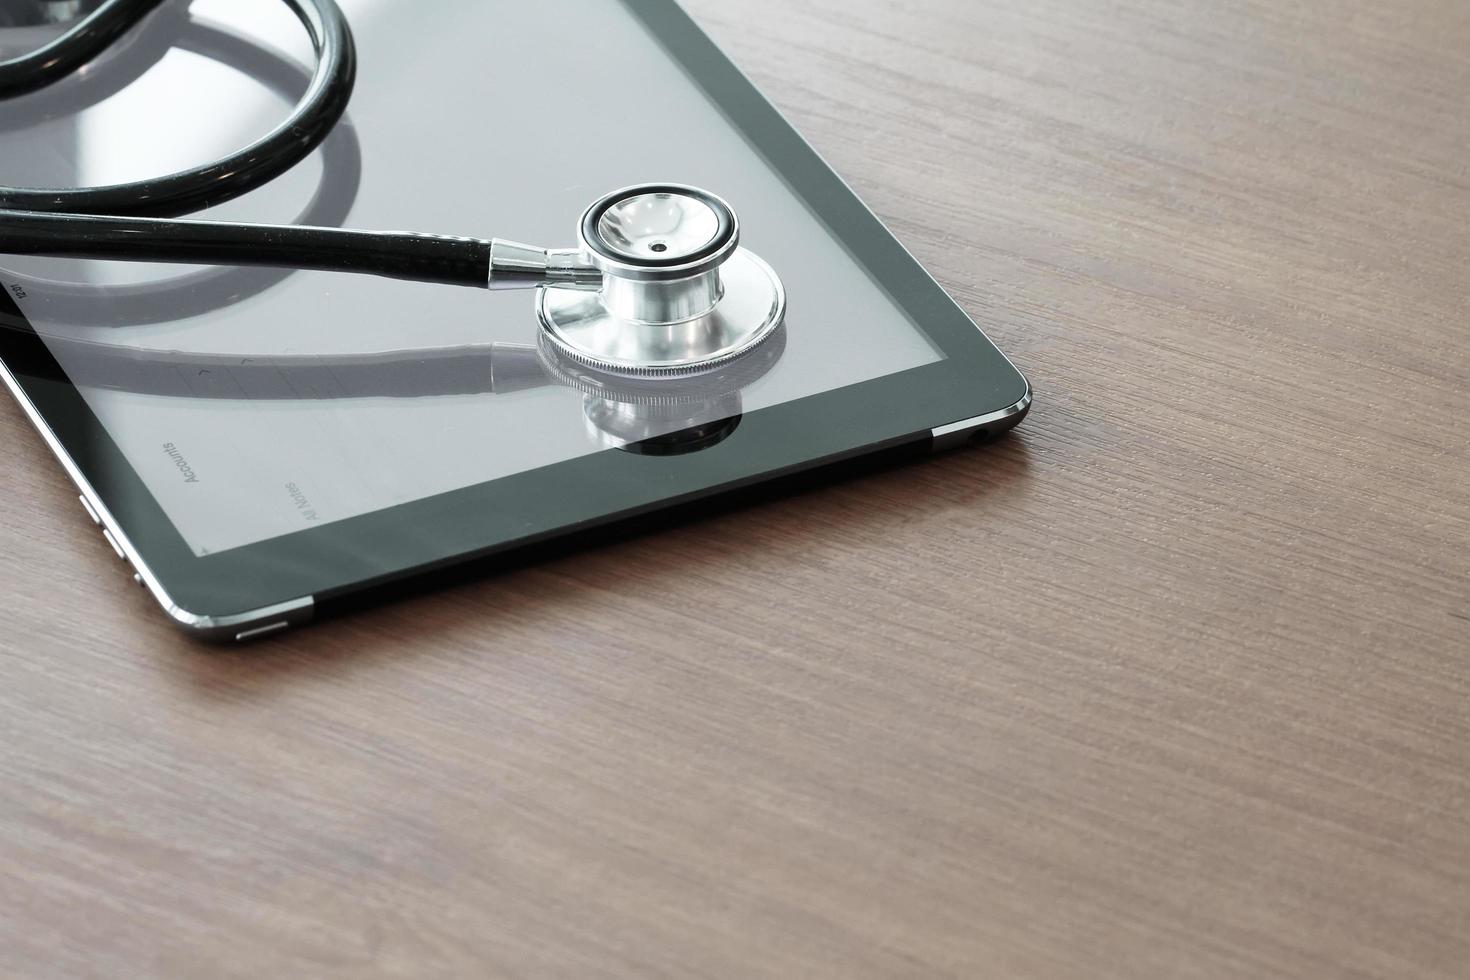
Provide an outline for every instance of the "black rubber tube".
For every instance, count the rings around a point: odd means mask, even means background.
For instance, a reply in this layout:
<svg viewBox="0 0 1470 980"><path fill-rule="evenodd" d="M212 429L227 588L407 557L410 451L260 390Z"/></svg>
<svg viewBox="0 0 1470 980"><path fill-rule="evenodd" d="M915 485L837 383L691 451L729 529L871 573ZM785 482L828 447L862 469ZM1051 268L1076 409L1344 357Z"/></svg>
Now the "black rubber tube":
<svg viewBox="0 0 1470 980"><path fill-rule="evenodd" d="M307 30L319 61L307 91L291 115L263 138L230 156L203 166L145 181L86 188L0 188L0 253L197 264L263 266L367 273L404 279L484 287L489 271L489 242L479 239L328 228L168 220L237 198L293 168L321 144L346 111L356 79L356 49L349 24L334 0L284 0ZM93 13L39 51L0 63L0 99L42 89L87 63L158 7L163 0L108 0Z"/></svg>
<svg viewBox="0 0 1470 980"><path fill-rule="evenodd" d="M0 252L21 254L205 265L246 265L361 273L418 281L475 286L487 285L490 243L476 239L302 226L255 225L200 221L0 211Z"/></svg>
<svg viewBox="0 0 1470 980"><path fill-rule="evenodd" d="M147 30L122 42L131 45L126 56L106 58L89 67L88 78L69 78L48 91L45 98L11 103L0 117L0 141L13 131L80 112L123 91L176 48L228 66L295 105L310 82L313 70L241 33L189 18L187 8L175 4L160 8L149 20ZM31 296L26 309L37 320L56 326L122 327L182 320L218 310L260 295L298 270L261 267L209 267L177 276L99 287L98 283L50 279L9 269L0 255L0 276L24 283ZM297 225L342 227L360 192L362 160L349 109L317 150L322 168L314 195L291 222ZM11 105L31 111L11 114Z"/></svg>

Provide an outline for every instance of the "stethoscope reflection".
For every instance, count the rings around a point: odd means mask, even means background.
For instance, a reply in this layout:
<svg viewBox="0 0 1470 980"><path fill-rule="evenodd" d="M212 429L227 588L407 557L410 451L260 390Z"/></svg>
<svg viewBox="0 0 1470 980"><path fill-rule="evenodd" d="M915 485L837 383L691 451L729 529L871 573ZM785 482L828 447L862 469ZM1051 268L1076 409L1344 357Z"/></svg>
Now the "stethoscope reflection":
<svg viewBox="0 0 1470 980"><path fill-rule="evenodd" d="M196 400L289 401L506 394L555 385L579 391L589 436L600 446L646 455L676 455L710 448L733 434L743 414L743 391L767 374L782 357L787 342L784 325L757 349L714 370L678 379L648 380L603 373L569 359L543 338L535 345L499 343L344 355L265 355L215 354L134 348L69 338L47 337L46 342L71 382L79 387Z"/></svg>
<svg viewBox="0 0 1470 980"><path fill-rule="evenodd" d="M98 7L103 0L10 0L6 7L0 10L0 27L29 27L58 25L74 19Z"/></svg>
<svg viewBox="0 0 1470 980"><path fill-rule="evenodd" d="M133 33L125 47L107 51L85 74L68 78L43 91L8 104L0 119L0 133L13 132L51 120L70 117L125 90L174 49L190 52L233 68L293 103L310 83L310 71L288 58L226 29L190 20L186 6L159 10L160 28ZM34 320L57 326L121 327L174 322L226 308L261 294L296 273L291 269L226 266L146 282L110 285L52 280L6 270L7 275L25 284L30 297L26 308ZM295 223L338 228L345 223L358 196L362 174L361 146L349 118L345 115L319 149L322 171L315 193Z"/></svg>
<svg viewBox="0 0 1470 980"><path fill-rule="evenodd" d="M766 375L782 357L786 346L786 330L783 323L762 345L712 371L676 379L642 380L603 373L568 358L543 338L539 346L543 366L554 382L582 392L584 417L590 437L602 446L650 456L681 455L714 447L734 433L744 415L743 391Z"/></svg>

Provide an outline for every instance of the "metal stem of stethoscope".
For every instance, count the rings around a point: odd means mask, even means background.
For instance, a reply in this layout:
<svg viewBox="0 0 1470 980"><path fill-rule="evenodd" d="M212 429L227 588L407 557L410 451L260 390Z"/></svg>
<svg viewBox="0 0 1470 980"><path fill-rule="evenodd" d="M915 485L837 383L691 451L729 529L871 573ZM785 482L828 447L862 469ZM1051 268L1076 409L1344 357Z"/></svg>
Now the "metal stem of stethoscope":
<svg viewBox="0 0 1470 980"><path fill-rule="evenodd" d="M345 110L355 78L356 50L347 21L332 0L285 0L308 30L318 55L318 67L307 93L289 119L265 138L225 160L149 182L77 190L0 188L0 253L135 261L257 266L364 273L421 281L493 288L538 288L537 313L545 336L565 357L599 370L647 378L684 375L716 368L762 344L781 325L785 308L784 288L770 266L739 246L739 222L729 205L710 193L679 184L642 184L609 194L589 207L578 226L578 247L550 250L504 241L407 233L179 220L175 216L238 197L294 166L325 138ZM109 0L69 31L32 55L0 63L0 99L41 88L87 63L161 2L157 0Z"/></svg>

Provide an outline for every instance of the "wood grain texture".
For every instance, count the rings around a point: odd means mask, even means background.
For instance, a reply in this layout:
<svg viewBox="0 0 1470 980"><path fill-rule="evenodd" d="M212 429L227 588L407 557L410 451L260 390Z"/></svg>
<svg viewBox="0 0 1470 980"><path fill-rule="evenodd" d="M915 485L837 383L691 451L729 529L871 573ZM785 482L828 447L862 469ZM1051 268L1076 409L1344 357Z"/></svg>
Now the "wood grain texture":
<svg viewBox="0 0 1470 980"><path fill-rule="evenodd" d="M1107 0L692 0L690 9L1035 382L1037 407L1013 438L520 571L233 652L198 647L173 634L82 516L68 483L8 398L0 409L0 973L9 976L551 976L1464 977L1470 974L1470 333L1470 7L1459 0Z"/></svg>

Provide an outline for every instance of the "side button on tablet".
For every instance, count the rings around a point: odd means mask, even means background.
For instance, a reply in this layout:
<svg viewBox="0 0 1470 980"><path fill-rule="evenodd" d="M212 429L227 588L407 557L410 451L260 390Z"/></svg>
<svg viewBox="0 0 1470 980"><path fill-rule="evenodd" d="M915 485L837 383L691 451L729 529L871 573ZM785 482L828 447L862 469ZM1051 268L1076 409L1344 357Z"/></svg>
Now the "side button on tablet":
<svg viewBox="0 0 1470 980"><path fill-rule="evenodd" d="M93 522L100 526L102 522L97 512L84 496L79 496L79 500L84 509Z"/></svg>
<svg viewBox="0 0 1470 980"><path fill-rule="evenodd" d="M102 532L103 536L114 551L119 559L126 560L126 556L123 550L110 532L104 528Z"/></svg>
<svg viewBox="0 0 1470 980"><path fill-rule="evenodd" d="M264 637L287 629L291 624L287 621L282 621L236 633L235 639L238 642L243 642Z"/></svg>

